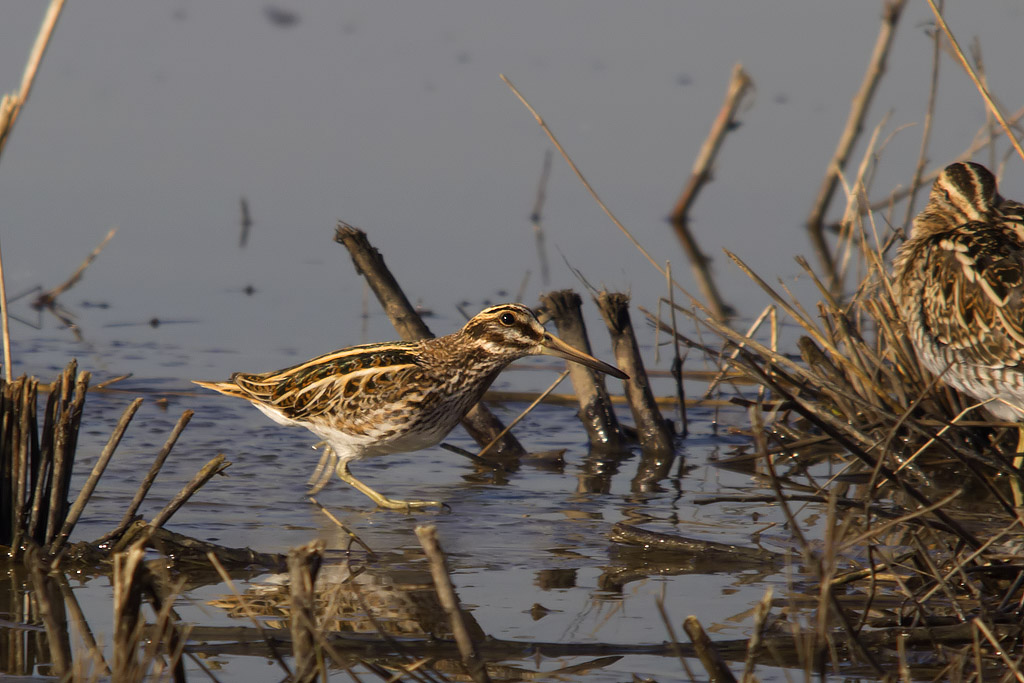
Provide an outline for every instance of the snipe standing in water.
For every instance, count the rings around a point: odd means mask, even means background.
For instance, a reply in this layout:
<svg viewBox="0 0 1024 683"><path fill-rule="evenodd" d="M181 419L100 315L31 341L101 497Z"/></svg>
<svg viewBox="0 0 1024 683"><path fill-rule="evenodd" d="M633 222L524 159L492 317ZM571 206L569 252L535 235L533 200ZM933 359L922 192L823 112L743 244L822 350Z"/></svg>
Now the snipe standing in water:
<svg viewBox="0 0 1024 683"><path fill-rule="evenodd" d="M919 360L946 383L985 403L988 410L1000 420L1024 423L1024 229L1024 205L1005 200L998 194L995 178L984 166L966 161L948 165L933 184L927 206L914 220L911 235L899 250L894 266L895 294ZM1024 428L1018 450L1024 449Z"/></svg>
<svg viewBox="0 0 1024 683"><path fill-rule="evenodd" d="M437 501L406 501L389 499L355 478L349 471L349 460L361 457L419 450L438 444L481 398L498 374L514 360L530 355L550 355L573 361L621 379L628 378L622 371L574 348L547 332L530 309L518 303L491 306L473 317L460 331L440 338L367 344L336 351L280 371L258 374L235 373L228 382L194 382L229 396L244 398L279 424L304 426L325 441L336 459L336 472L341 479L372 499L379 506L391 509L409 509L443 505Z"/></svg>

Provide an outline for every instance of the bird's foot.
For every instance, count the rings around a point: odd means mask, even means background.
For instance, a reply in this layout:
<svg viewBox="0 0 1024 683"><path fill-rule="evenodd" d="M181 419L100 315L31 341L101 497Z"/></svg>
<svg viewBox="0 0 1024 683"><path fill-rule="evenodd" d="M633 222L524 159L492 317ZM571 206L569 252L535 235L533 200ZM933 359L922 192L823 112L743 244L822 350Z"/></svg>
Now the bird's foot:
<svg viewBox="0 0 1024 683"><path fill-rule="evenodd" d="M446 508L451 509L445 503L438 501L423 501L390 499L357 479L349 472L347 459L339 459L336 468L336 472L341 479L371 499L377 506L387 509L409 511L431 507Z"/></svg>

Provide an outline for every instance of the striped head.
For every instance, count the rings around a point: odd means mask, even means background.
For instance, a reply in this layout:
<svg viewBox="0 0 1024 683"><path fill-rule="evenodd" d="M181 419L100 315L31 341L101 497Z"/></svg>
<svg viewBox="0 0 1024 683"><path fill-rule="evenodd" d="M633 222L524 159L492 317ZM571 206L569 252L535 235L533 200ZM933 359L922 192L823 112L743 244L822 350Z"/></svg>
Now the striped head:
<svg viewBox="0 0 1024 683"><path fill-rule="evenodd" d="M458 334L462 343L473 348L495 360L506 364L514 360L530 355L550 355L579 363L603 373L622 379L628 376L616 368L570 346L545 330L531 309L521 304L512 303L492 306L483 310L471 319Z"/></svg>
<svg viewBox="0 0 1024 683"><path fill-rule="evenodd" d="M969 222L990 222L999 212L999 206L1003 199L998 194L996 181L991 172L982 165L971 162L957 162L946 167L934 182L929 197L928 205L914 220L912 237L919 238L954 228Z"/></svg>

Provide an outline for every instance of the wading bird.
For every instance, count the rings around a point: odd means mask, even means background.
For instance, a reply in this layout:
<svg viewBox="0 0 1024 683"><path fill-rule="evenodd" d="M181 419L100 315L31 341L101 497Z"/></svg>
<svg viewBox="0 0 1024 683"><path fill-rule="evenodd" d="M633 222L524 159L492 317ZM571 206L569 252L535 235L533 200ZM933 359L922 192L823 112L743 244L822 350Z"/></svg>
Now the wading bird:
<svg viewBox="0 0 1024 683"><path fill-rule="evenodd" d="M1024 229L1024 205L1000 197L994 176L983 166L970 162L959 162L947 166L933 184L927 205L914 220L910 237L900 248L894 266L895 296L908 327L910 339L922 364L946 383L982 402L997 419L1019 423L1024 422ZM1024 451L1024 429L1017 450Z"/></svg>
<svg viewBox="0 0 1024 683"><path fill-rule="evenodd" d="M573 361L621 379L628 378L622 371L574 348L547 332L530 309L520 304L502 304L485 309L468 321L460 331L439 338L367 344L339 350L282 370L259 374L236 373L226 382L195 381L200 386L246 400L281 425L304 426L326 442L336 460L335 470L341 479L369 497L380 507L405 510L443 504L439 501L391 500L355 478L349 471L349 461L365 456L414 451L438 444L481 398L498 374L514 360L530 355L550 355Z"/></svg>

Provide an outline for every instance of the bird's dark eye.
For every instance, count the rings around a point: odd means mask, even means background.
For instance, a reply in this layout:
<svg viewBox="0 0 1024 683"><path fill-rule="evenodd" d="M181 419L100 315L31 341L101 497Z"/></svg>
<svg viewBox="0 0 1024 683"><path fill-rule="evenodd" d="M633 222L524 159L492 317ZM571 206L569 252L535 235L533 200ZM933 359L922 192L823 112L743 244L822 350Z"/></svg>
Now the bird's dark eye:
<svg viewBox="0 0 1024 683"><path fill-rule="evenodd" d="M516 321L515 316L511 313L506 312L499 317L500 323L506 326L512 326Z"/></svg>

